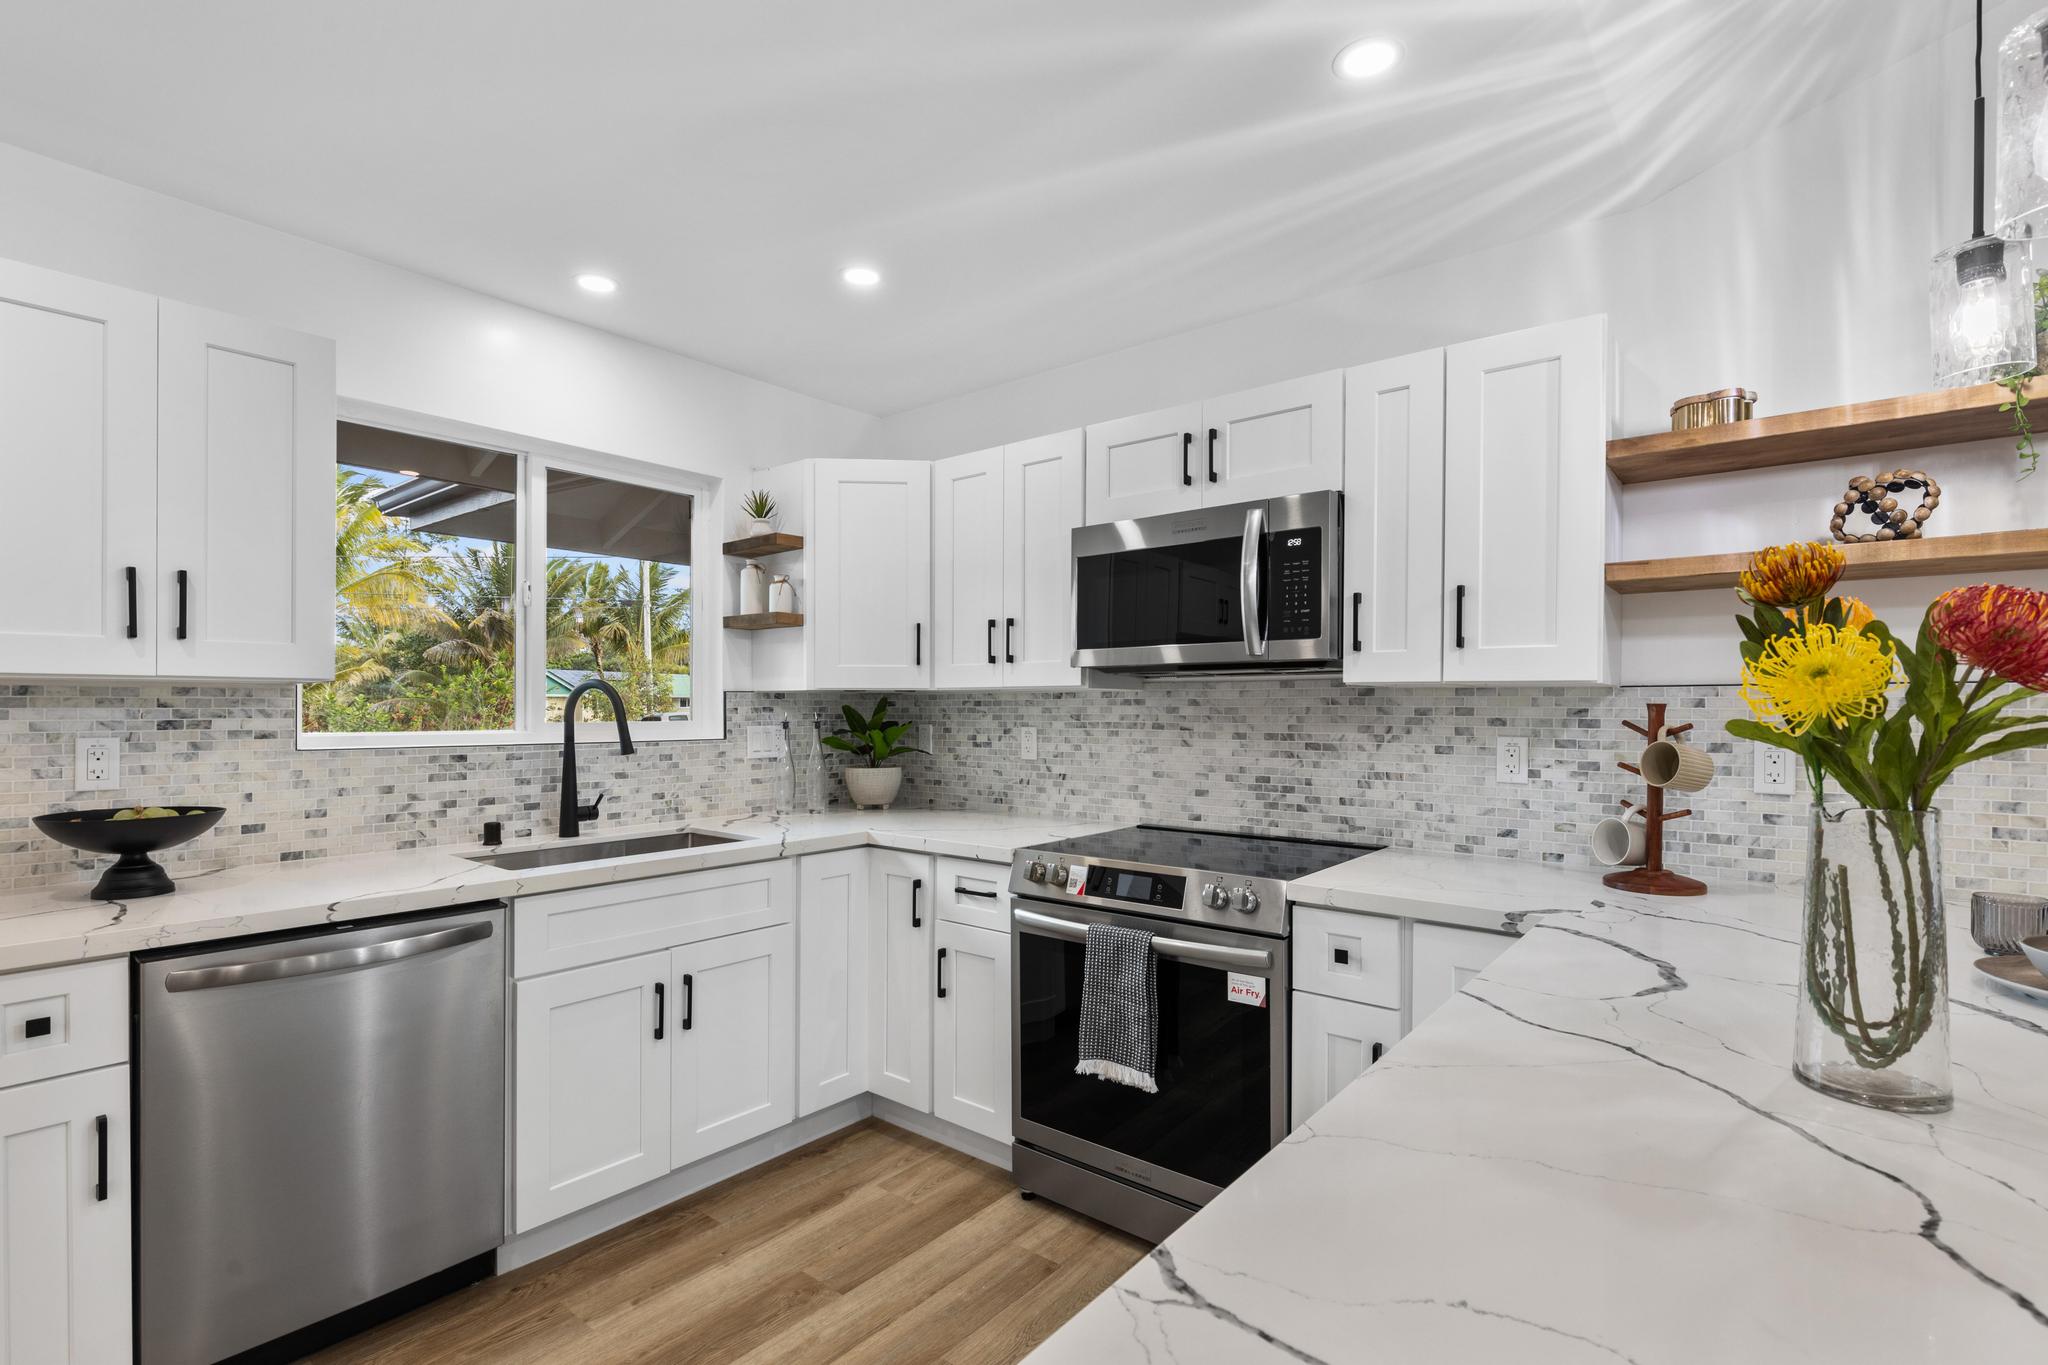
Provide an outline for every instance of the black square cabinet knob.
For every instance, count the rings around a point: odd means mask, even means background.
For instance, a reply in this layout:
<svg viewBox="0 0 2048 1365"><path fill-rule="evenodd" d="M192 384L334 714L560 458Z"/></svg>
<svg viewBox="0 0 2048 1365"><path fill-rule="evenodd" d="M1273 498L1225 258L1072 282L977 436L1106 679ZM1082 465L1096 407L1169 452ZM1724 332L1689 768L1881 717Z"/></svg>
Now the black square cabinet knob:
<svg viewBox="0 0 2048 1365"><path fill-rule="evenodd" d="M1347 965L1350 959L1349 950L1344 948L1335 948L1333 954L1335 963L1339 965Z"/></svg>
<svg viewBox="0 0 2048 1365"><path fill-rule="evenodd" d="M52 1019L48 1016L40 1016L27 1019L25 1025L25 1036L29 1038L45 1037L52 1033Z"/></svg>

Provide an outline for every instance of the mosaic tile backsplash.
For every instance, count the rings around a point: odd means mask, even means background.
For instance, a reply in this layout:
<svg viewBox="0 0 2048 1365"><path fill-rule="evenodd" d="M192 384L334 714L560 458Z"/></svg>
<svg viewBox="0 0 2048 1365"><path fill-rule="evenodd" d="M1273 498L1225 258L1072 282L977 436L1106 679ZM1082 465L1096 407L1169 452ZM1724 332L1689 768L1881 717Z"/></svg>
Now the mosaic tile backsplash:
<svg viewBox="0 0 2048 1365"><path fill-rule="evenodd" d="M1585 844L1592 825L1635 787L1612 763L1635 743L1619 721L1641 720L1645 701L1668 701L1671 723L1690 721L1721 769L1713 787L1687 801L1696 815L1669 828L1668 864L1711 880L1769 882L1799 877L1807 796L1755 794L1752 749L1721 731L1743 709L1734 689L1348 688L1332 677L1168 683L1130 692L924 693L897 697L898 715L927 724L936 754L907 759L903 805L1073 814L1079 818L1194 824L1592 866ZM512 838L552 828L559 754L545 747L301 752L294 745L294 692L287 686L0 685L0 890L91 879L101 864L43 839L29 818L53 809L162 800L229 805L231 814L211 833L167 858L174 871L474 841L485 819L503 820ZM772 809L780 764L746 759L746 726L836 718L842 696L738 693L728 696L726 741L648 744L621 760L595 728L578 755L586 794L606 791L605 823L642 825ZM1944 850L1953 888L2048 892L2048 753L2037 751L1972 764L1943 790ZM120 734L124 785L116 792L72 790L76 735ZM1529 740L1530 782L1507 786L1494 781L1496 739L1505 734ZM1036 729L1037 758L1020 758L1023 728Z"/></svg>

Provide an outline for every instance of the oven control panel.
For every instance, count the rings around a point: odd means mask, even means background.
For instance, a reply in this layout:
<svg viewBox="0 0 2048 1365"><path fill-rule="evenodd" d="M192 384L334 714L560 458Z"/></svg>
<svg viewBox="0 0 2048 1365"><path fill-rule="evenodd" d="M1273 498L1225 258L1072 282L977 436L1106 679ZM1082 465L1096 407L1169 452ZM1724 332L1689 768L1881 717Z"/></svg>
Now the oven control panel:
<svg viewBox="0 0 2048 1365"><path fill-rule="evenodd" d="M1287 919L1284 884L1267 879L1107 862L1051 852L1023 851L1015 856L1010 890L1013 895L1157 915L1255 933L1286 934Z"/></svg>

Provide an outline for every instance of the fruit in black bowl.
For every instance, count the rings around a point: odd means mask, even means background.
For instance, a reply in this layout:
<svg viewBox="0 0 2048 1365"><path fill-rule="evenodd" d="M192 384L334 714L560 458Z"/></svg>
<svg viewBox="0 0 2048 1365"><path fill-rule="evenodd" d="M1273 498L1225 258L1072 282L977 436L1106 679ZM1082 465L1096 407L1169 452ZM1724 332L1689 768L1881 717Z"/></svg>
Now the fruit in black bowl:
<svg viewBox="0 0 2048 1365"><path fill-rule="evenodd" d="M103 874L91 895L99 900L126 900L166 894L176 889L173 880L147 855L189 841L214 826L226 812L223 806L176 805L58 812L34 817L36 827L55 841L88 852L117 855L117 862Z"/></svg>

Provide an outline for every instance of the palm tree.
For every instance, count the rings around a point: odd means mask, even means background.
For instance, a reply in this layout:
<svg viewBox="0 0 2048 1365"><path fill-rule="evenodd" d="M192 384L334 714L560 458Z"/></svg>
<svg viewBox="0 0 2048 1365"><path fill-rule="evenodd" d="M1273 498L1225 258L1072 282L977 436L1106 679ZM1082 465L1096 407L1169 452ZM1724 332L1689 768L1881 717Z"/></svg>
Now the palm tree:
<svg viewBox="0 0 2048 1365"><path fill-rule="evenodd" d="M424 543L378 506L374 498L385 486L367 474L337 468L335 562L338 611L387 630L403 626L428 609L439 575Z"/></svg>

